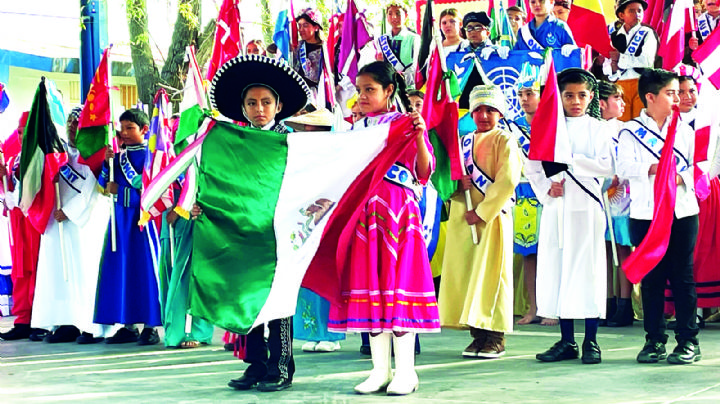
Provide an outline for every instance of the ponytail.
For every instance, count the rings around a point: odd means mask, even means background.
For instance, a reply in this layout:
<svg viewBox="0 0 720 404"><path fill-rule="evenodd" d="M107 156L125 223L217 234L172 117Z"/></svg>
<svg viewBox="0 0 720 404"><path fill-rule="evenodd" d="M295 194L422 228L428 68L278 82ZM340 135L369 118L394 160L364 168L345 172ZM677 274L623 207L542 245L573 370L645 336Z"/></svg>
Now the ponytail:
<svg viewBox="0 0 720 404"><path fill-rule="evenodd" d="M403 75L399 72L395 72L394 77L396 84L396 96L399 101L401 105L407 113L413 112L414 110L409 98L407 90L407 86Z"/></svg>

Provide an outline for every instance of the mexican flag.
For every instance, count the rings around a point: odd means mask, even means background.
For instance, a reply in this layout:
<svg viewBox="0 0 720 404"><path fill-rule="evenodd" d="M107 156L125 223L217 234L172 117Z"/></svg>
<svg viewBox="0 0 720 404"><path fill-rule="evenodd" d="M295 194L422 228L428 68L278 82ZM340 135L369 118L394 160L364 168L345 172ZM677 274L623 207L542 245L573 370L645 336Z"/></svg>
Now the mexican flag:
<svg viewBox="0 0 720 404"><path fill-rule="evenodd" d="M108 143L111 119L110 106L108 56L110 48L107 48L104 53L92 82L82 111L79 120L75 143L80 155L80 162L89 166L96 175L100 172L105 155L105 147Z"/></svg>
<svg viewBox="0 0 720 404"><path fill-rule="evenodd" d="M406 136L413 126L409 118L401 118L392 123L350 132L322 132L281 134L242 127L204 116L195 140L147 187L140 205L149 207L165 186L199 159L196 201L204 211L195 221L191 269L190 314L203 318L222 328L242 334L265 322L294 315L299 288L305 277L305 286L326 297L340 296L336 263L349 249L347 234L354 230L361 208L397 158L414 140L414 136ZM305 276L308 267L314 259L320 264Z"/></svg>

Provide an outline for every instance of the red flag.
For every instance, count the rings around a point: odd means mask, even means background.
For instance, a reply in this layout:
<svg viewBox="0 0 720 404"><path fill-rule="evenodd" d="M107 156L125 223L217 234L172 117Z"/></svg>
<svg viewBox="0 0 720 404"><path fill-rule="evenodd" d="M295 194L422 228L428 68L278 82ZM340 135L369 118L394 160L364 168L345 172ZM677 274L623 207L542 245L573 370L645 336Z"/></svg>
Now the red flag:
<svg viewBox="0 0 720 404"><path fill-rule="evenodd" d="M583 48L588 45L605 57L609 57L609 53L612 48L606 22L603 13L603 7L600 0L575 0L572 4L572 10L569 15L567 23L571 30L578 47Z"/></svg>
<svg viewBox="0 0 720 404"><path fill-rule="evenodd" d="M242 50L240 27L240 14L238 8L238 0L224 0L219 13L216 23L216 28L213 51L207 73L206 78L211 81L217 70L228 60L240 54Z"/></svg>
<svg viewBox="0 0 720 404"><path fill-rule="evenodd" d="M111 121L108 59L110 46L104 52L90 87L85 104L80 115L75 142L80 155L79 162L88 166L98 177L105 155L105 147L108 143L109 133Z"/></svg>
<svg viewBox="0 0 720 404"><path fill-rule="evenodd" d="M663 33L664 17L664 8L665 0L647 0L649 6L643 16L643 23L648 25L652 27L657 33Z"/></svg>
<svg viewBox="0 0 720 404"><path fill-rule="evenodd" d="M700 66L705 75L716 89L720 89L720 29L715 29L707 39L693 52L692 57Z"/></svg>
<svg viewBox="0 0 720 404"><path fill-rule="evenodd" d="M658 55L662 57L663 61L662 65L664 69L671 70L681 62L684 56L685 48L685 34L693 31L690 16L694 12L692 0L677 0L672 7L672 10L668 19L664 26L662 37L658 49Z"/></svg>
<svg viewBox="0 0 720 404"><path fill-rule="evenodd" d="M328 53L330 65L334 68L336 64L335 55L335 48L341 34L340 25L344 20L344 14L335 14L330 18L327 43L327 47L330 52Z"/></svg>
<svg viewBox="0 0 720 404"><path fill-rule="evenodd" d="M675 142L676 131L679 118L679 107L673 106L673 113L659 162L654 185L654 207L653 218L648 231L641 243L624 262L622 266L629 281L635 284L639 282L661 261L665 254L669 243L674 213L677 187L676 180L677 173L674 153L673 149Z"/></svg>
<svg viewBox="0 0 720 404"><path fill-rule="evenodd" d="M531 126L532 137L530 142L529 159L548 162L554 162L567 164L571 163L571 150L564 113L553 60L552 61L551 52L547 52L546 60L550 60L545 64L549 67L545 86L538 107L536 115L544 119L533 119Z"/></svg>

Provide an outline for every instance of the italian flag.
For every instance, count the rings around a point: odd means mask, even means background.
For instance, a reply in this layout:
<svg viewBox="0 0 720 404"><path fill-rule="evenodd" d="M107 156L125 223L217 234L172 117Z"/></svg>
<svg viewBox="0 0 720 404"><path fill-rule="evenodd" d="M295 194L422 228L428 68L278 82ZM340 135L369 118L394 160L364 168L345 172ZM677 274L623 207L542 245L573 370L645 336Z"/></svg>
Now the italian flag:
<svg viewBox="0 0 720 404"><path fill-rule="evenodd" d="M222 328L242 334L265 322L294 315L299 288L305 278L305 286L326 297L339 296L339 282L335 266L349 249L348 235L354 228L361 208L397 158L414 140L414 136L406 136L412 129L410 118L401 118L392 123L350 132L320 132L281 134L242 127L203 116L196 138L144 191L141 203L143 208L150 206L168 185L191 164L198 164L196 201L204 211L196 220L193 235L190 296L190 314L203 318ZM305 277L311 261L315 264Z"/></svg>
<svg viewBox="0 0 720 404"><path fill-rule="evenodd" d="M110 47L104 51L102 58L92 82L82 111L79 120L75 143L80 155L80 162L90 167L97 176L101 170L105 155L105 147L108 143L111 119L110 106L108 57Z"/></svg>

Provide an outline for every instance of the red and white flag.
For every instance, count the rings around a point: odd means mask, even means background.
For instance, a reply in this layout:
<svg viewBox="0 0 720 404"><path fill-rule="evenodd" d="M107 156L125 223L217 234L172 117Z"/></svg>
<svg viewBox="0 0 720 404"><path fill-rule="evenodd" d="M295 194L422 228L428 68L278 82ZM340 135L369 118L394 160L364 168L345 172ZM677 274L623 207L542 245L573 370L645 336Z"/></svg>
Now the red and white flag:
<svg viewBox="0 0 720 404"><path fill-rule="evenodd" d="M681 63L684 55L686 44L685 34L695 30L695 24L693 4L692 0L677 0L672 7L670 15L664 26L662 35L658 50L658 55L662 57L663 61L662 65L664 69L671 70Z"/></svg>
<svg viewBox="0 0 720 404"><path fill-rule="evenodd" d="M715 29L707 39L693 52L692 57L699 65L704 75L713 85L716 89L720 89L720 30Z"/></svg>
<svg viewBox="0 0 720 404"><path fill-rule="evenodd" d="M545 87L535 115L544 119L533 119L531 126L532 137L530 142L529 159L548 162L554 162L567 164L571 163L571 147L567 130L560 92L557 81L557 77L551 52L547 52L546 63L548 70Z"/></svg>
<svg viewBox="0 0 720 404"><path fill-rule="evenodd" d="M242 38L240 30L240 25L239 0L224 0L217 18L213 51L208 68L206 78L211 81L217 70L228 60L240 54L242 50Z"/></svg>

